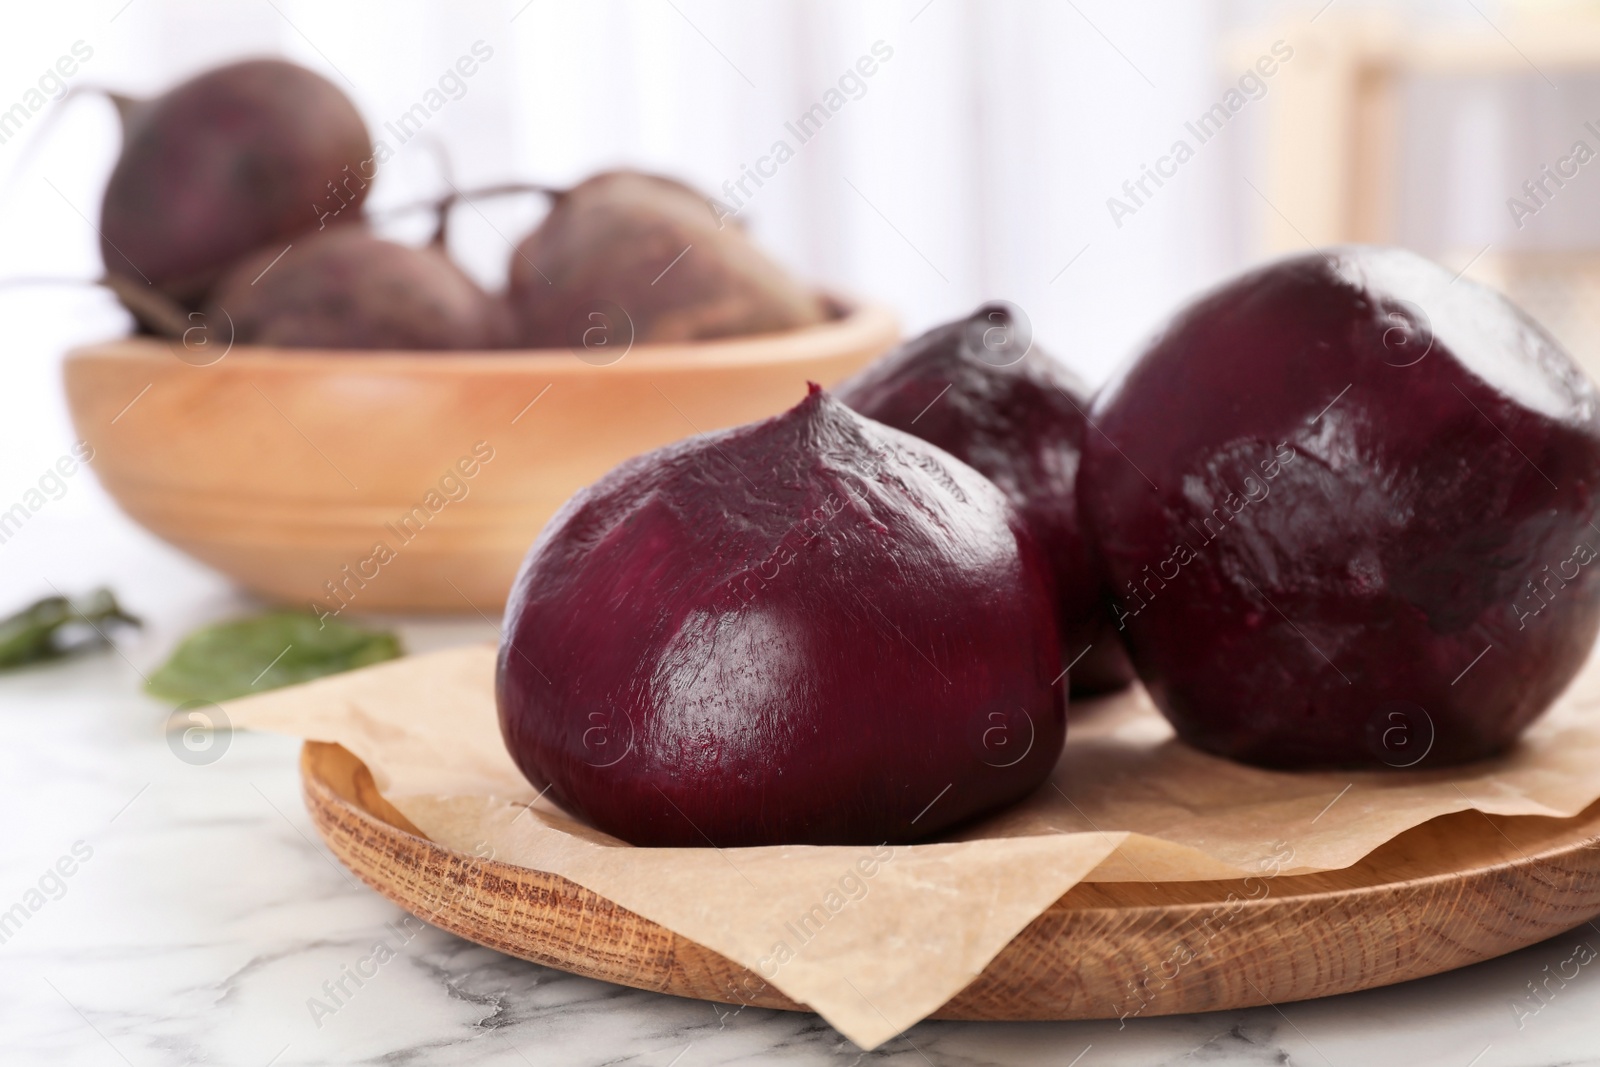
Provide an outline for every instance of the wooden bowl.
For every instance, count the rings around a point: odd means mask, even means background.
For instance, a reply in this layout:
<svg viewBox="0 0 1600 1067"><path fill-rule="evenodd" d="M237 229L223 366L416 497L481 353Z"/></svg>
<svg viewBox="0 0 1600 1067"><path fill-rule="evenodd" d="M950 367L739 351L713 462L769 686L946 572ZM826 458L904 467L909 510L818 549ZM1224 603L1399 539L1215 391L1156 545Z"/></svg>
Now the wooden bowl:
<svg viewBox="0 0 1600 1067"><path fill-rule="evenodd" d="M1489 816L1472 809L1440 817L1400 834L1348 869L1310 875L1183 883L1079 883L1020 932L970 984L933 1015L937 1018L999 1020L1096 1019L1220 1010L1281 1003L1377 987L1449 970L1534 944L1600 915L1600 809L1600 802L1572 819ZM339 745L307 742L300 757L304 797L318 831L336 856L373 888L429 923L522 959L632 987L726 1003L753 989L746 1002L762 1007L804 1009L744 967L563 877L443 848L427 839L379 794L365 764Z"/></svg>
<svg viewBox="0 0 1600 1067"><path fill-rule="evenodd" d="M208 365L205 348L143 337L74 349L65 363L66 393L78 435L94 449L92 464L104 486L130 516L167 541L271 599L330 610L495 611L503 604L518 565L541 527L570 495L625 459L679 439L777 414L802 399L807 380L833 385L897 342L899 324L886 309L863 304L827 324L782 334L687 344L634 346L614 362L600 365L603 352L543 351L432 353L234 347Z"/></svg>

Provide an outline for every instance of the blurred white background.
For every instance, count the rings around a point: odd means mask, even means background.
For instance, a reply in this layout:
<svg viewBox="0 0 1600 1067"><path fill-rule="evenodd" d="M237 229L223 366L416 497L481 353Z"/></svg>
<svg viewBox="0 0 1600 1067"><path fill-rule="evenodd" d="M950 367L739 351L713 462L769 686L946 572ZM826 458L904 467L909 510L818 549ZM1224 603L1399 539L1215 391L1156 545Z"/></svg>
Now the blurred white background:
<svg viewBox="0 0 1600 1067"><path fill-rule="evenodd" d="M798 153L748 201L741 214L766 248L809 278L894 305L911 331L963 313L988 296L1006 296L1029 311L1040 342L1096 379L1167 309L1230 262L1215 204L1228 153L1210 151L1119 230L1104 203L1215 89L1216 4L1000 3L942 0L874 4L721 0L362 4L304 0L108 0L11 7L0 19L0 101L10 104L78 40L94 50L72 83L150 95L217 63L249 54L281 54L324 73L354 98L377 137L397 143L385 129L480 40L494 50L475 77L383 169L368 205L376 212L439 192L439 145L463 189L511 178L570 183L599 168L626 164L678 175L714 193L784 137ZM50 103L0 149L0 276L96 277L98 199L120 143L112 107L92 97ZM125 331L126 319L106 294L90 288L0 291L6 341L0 363L0 499L16 498L73 440L59 385L59 359L67 346ZM500 284L511 250L543 209L533 197L457 210L451 239L457 255L483 281ZM892 52L860 93L803 146L786 129L880 41ZM84 480L51 510L109 507Z"/></svg>
<svg viewBox="0 0 1600 1067"><path fill-rule="evenodd" d="M1279 209L1301 180L1270 169L1269 106L1252 100L1133 212L1114 220L1107 201L1162 156L1248 69L1266 41L1283 38L1304 66L1338 52L1347 24L1380 14L1399 20L1402 45L1423 29L1463 28L1505 62L1469 87L1425 74L1408 82L1393 227L1399 240L1461 265L1481 246L1592 243L1600 185L1563 194L1520 231L1509 224L1505 200L1534 168L1562 153L1585 118L1600 118L1600 80L1563 70L1558 83L1506 33L1527 7L1459 0L1407 4L1170 2L1129 4L1106 0L911 0L865 4L848 0L512 0L508 3L337 3L326 0L99 0L9 7L0 20L0 111L19 99L74 45L93 51L71 83L152 95L198 71L245 54L281 54L322 72L352 96L379 139L458 59L482 41L493 57L385 166L368 205L376 212L440 192L442 157L463 189L514 178L567 184L598 168L625 164L678 175L715 193L770 150L863 54L893 50L842 109L749 199L742 217L771 252L817 282L894 305L910 333L964 313L984 298L1008 297L1031 315L1038 342L1096 383L1183 299L1273 247L1326 238L1327 228ZM93 95L49 102L0 145L0 276L96 277L98 197L120 144L112 107ZM88 287L0 289L0 500L17 498L74 440L59 387L59 359L70 345L124 332L128 321L104 292ZM526 197L457 210L453 250L485 283L500 284L511 249L543 208ZM52 511L110 508L96 486L82 479Z"/></svg>

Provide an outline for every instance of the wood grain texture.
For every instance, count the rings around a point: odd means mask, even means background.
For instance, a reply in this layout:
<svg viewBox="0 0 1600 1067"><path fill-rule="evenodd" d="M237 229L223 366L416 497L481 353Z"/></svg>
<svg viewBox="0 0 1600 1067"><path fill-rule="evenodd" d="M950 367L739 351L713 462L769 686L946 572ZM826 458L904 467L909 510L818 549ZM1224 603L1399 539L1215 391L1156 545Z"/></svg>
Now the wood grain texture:
<svg viewBox="0 0 1600 1067"><path fill-rule="evenodd" d="M613 364L594 365L568 351L380 352L233 348L212 364L206 350L154 338L129 338L74 350L64 364L66 392L78 436L94 449L93 469L122 509L152 532L259 593L300 606L313 602L351 609L498 613L525 552L545 522L569 496L625 459L676 440L777 414L804 398L807 380L832 386L898 341L896 316L881 307L862 304L835 321L790 333L689 344L635 346ZM471 478L461 478L456 467L482 441L494 454ZM439 488L447 476L456 479L455 499ZM381 540L393 555L386 562L373 550Z"/></svg>
<svg viewBox="0 0 1600 1067"><path fill-rule="evenodd" d="M1575 818L1493 817L1469 810L1436 819L1397 837L1349 869L1319 874L1186 883L1083 883L1071 890L1013 939L978 977L935 1014L935 1018L1003 1020L1109 1018L1219 1010L1306 999L1380 986L1433 974L1525 947L1600 915L1600 807L1599 803ZM441 848L423 837L377 793L367 768L341 746L307 742L300 761L306 802L320 833L338 858L376 890L428 922L519 958L632 987L726 1003L804 1010L744 968L563 878Z"/></svg>

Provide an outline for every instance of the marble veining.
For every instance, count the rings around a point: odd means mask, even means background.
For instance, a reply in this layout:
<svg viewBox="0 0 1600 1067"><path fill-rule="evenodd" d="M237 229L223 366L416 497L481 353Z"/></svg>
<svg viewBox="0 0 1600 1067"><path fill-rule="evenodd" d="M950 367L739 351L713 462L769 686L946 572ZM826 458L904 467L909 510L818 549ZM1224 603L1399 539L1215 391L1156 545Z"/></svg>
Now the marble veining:
<svg viewBox="0 0 1600 1067"><path fill-rule="evenodd" d="M4 548L0 606L19 604L53 585L77 591L104 580L150 622L145 630L88 659L0 676L0 795L9 818L0 861L0 912L24 901L29 916L0 941L0 1064L285 1067L340 1065L603 1065L698 1067L756 1063L966 1067L1242 1064L1311 1067L1544 1067L1600 1064L1600 969L1586 965L1566 984L1539 984L1585 945L1600 947L1600 927L1585 926L1499 960L1389 989L1246 1011L1100 1022L1003 1024L928 1022L865 1054L815 1016L709 1004L617 987L518 961L423 925L360 884L321 845L299 800L294 741L239 733L215 764L189 766L167 747L164 707L139 694L140 677L189 626L247 606L219 580L108 513L89 519L41 516ZM494 636L487 623L400 622L410 648L424 649ZM71 876L48 879L61 857L73 857Z"/></svg>

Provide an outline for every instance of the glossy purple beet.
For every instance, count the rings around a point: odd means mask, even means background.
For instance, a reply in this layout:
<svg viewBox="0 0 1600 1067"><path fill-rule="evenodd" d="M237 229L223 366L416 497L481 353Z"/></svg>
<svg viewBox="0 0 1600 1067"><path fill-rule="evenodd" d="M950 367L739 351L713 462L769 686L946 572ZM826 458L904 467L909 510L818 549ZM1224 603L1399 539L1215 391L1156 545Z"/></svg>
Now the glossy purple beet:
<svg viewBox="0 0 1600 1067"><path fill-rule="evenodd" d="M1082 385L1069 371L1023 337L1006 304L983 305L968 318L939 326L893 351L836 390L837 398L862 414L936 444L990 478L1018 507L1050 562L1054 574L1063 666L1069 665L1072 695L1086 696L1124 688L1134 675L1111 621L1105 577L1078 520L1075 487L1089 403Z"/></svg>
<svg viewBox="0 0 1600 1067"><path fill-rule="evenodd" d="M1065 737L1065 711L1046 564L1016 512L991 482L936 447L858 415L815 388L791 411L764 422L694 438L626 462L569 501L531 547L508 603L497 680L500 721L508 749L532 784L609 834L642 846L898 843L933 834L1023 797L1050 773Z"/></svg>
<svg viewBox="0 0 1600 1067"><path fill-rule="evenodd" d="M1218 754L1272 766L1432 766L1500 753L1561 692L1586 658L1600 621L1595 490L1600 474L1600 416L1595 389L1549 335L1502 297L1402 250L1350 247L1283 260L1230 282L1184 309L1100 396L1090 414L1105 435L1088 438L1079 497L1112 576L1120 624L1142 680L1183 739Z"/></svg>

